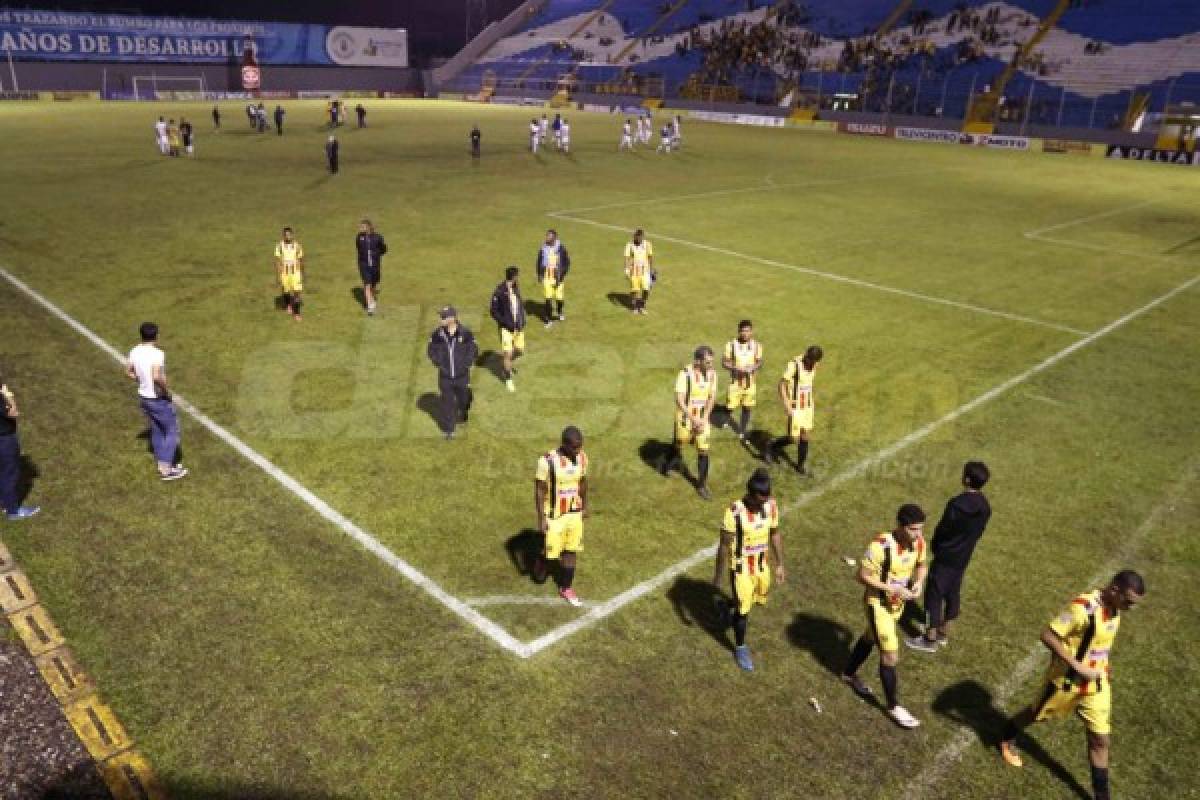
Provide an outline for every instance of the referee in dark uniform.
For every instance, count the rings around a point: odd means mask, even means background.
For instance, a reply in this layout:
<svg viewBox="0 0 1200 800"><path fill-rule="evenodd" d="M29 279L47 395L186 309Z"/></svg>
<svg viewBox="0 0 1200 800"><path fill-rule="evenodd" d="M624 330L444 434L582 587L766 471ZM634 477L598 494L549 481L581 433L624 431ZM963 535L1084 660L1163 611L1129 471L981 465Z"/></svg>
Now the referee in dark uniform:
<svg viewBox="0 0 1200 800"><path fill-rule="evenodd" d="M356 240L357 260L358 268L363 287L365 308L368 315L374 315L376 308L376 298L381 277L381 258L388 251L383 236L376 232L370 220L364 218L360 223Z"/></svg>
<svg viewBox="0 0 1200 800"><path fill-rule="evenodd" d="M472 399L470 384L470 370L478 355L478 346L471 331L458 322L456 308L447 305L439 313L441 323L431 336L427 348L427 355L438 371L438 381L440 396L440 413L439 426L447 440L453 439L455 427L459 422L466 423Z"/></svg>
<svg viewBox="0 0 1200 800"><path fill-rule="evenodd" d="M949 500L934 532L932 543L933 564L926 583L924 599L927 626L924 635L904 639L906 645L915 650L930 653L947 644L950 623L959 616L962 583L975 547L983 535L991 515L990 503L981 491L990 478L988 467L980 460L964 464L962 476L963 492Z"/></svg>

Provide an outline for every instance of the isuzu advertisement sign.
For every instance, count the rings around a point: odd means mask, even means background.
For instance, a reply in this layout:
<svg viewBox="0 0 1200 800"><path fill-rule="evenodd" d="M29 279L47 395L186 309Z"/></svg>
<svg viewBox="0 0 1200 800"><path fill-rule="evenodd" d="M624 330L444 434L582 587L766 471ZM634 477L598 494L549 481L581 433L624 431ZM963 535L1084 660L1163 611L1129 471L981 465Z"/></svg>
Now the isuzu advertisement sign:
<svg viewBox="0 0 1200 800"><path fill-rule="evenodd" d="M25 10L0 10L0 53L21 60L122 62L223 63L240 60L247 44L252 42L260 65L280 64L408 67L407 33L403 30L229 20L193 19Z"/></svg>

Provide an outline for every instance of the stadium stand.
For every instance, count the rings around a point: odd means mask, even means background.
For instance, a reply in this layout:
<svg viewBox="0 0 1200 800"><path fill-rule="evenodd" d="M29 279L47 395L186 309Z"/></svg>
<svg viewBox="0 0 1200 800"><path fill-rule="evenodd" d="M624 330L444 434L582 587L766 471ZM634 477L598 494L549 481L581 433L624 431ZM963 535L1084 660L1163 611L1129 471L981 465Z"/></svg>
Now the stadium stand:
<svg viewBox="0 0 1200 800"><path fill-rule="evenodd" d="M1114 127L1141 111L1181 101L1200 102L1200 4L1190 0L837 0L656 0L551 0L521 31L498 42L456 80L454 89L475 92L487 76L501 92L572 91L797 105L961 118L991 94L990 112L998 119L1082 127Z"/></svg>

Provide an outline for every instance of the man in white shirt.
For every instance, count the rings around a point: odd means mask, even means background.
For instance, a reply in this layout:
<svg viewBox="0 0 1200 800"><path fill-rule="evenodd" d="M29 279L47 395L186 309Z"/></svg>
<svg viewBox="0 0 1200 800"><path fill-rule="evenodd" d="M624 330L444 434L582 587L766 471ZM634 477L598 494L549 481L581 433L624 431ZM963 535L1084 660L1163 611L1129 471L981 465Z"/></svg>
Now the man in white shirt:
<svg viewBox="0 0 1200 800"><path fill-rule="evenodd" d="M165 374L165 353L157 346L158 326L152 322L146 322L139 327L141 342L131 350L128 358L127 375L137 383L140 405L148 420L151 443L161 480L172 481L185 477L189 472L176 459L180 443L180 428Z"/></svg>
<svg viewBox="0 0 1200 800"><path fill-rule="evenodd" d="M167 124L163 117L160 116L155 124L155 128L157 145L161 155L167 155L169 147L168 142Z"/></svg>
<svg viewBox="0 0 1200 800"><path fill-rule="evenodd" d="M559 133L559 147L563 153L569 153L570 147L570 129L568 121L564 117L561 121Z"/></svg>
<svg viewBox="0 0 1200 800"><path fill-rule="evenodd" d="M622 130L622 135L618 149L619 151L627 149L632 150L633 146L631 123L628 119L623 123Z"/></svg>
<svg viewBox="0 0 1200 800"><path fill-rule="evenodd" d="M537 119L535 118L530 121L530 149L533 154L537 154L540 141L540 130Z"/></svg>

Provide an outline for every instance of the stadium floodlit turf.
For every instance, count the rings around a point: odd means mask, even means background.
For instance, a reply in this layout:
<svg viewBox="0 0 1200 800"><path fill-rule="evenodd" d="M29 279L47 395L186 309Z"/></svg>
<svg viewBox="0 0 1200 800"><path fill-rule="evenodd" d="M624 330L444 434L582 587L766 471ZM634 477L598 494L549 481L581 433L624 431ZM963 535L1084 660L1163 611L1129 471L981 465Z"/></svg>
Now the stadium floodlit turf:
<svg viewBox="0 0 1200 800"><path fill-rule="evenodd" d="M684 151L617 153L618 117L572 113L573 154L524 152L529 110L429 102L369 102L368 130L341 129L342 173L324 172L321 103L289 102L285 136L253 134L236 103L224 104L224 131L212 134L207 105L0 105L0 265L123 352L145 318L159 322L172 382L193 404L442 587L525 643L559 630L556 643L521 659L464 623L185 415L186 481L158 484L132 388L115 362L11 285L0 280L0 367L23 405L22 435L43 515L1 531L84 663L176 797L1064 797L1089 782L1079 721L1035 726L1025 770L1005 768L993 748L1003 716L1033 697L1039 678L1039 629L1095 577L1128 565L1146 575L1148 598L1125 620L1115 654L1114 793L1124 797L1191 796L1190 750L1200 719L1186 696L1198 678L1192 587L1200 549L1188 532L1200 515L1198 290L1175 291L1200 273L1196 169L684 122ZM810 477L775 469L789 579L749 621L755 673L737 670L726 633L711 629L710 559L573 633L560 628L581 615L535 584L514 565L531 533L533 464L569 422L585 430L593 508L575 587L593 605L616 597L714 543L721 514L757 463L728 430L715 432L711 503L653 468L670 435L673 377L699 343L720 347L749 316L767 355L754 427L778 435L784 421L774 386L787 358L821 344ZM903 501L920 502L935 520L968 458L987 460L994 517L967 578L964 616L950 648L934 656L901 652L901 699L925 724L905 733L835 679L862 622L860 591L842 557L857 557ZM439 305L455 303L492 360L499 344L485 305L506 264L521 266L526 301L540 300L532 263L545 228L556 227L573 258L564 323L546 331L533 318L513 395L486 365L475 370L476 407L461 439L443 442L430 415L437 383L423 353ZM274 307L273 247L282 225L293 226L307 253L305 320L297 325ZM388 238L379 316L367 319L355 299L354 233L364 215ZM635 226L647 229L662 276L643 319L623 307L622 247ZM159 158L151 125L158 115L188 115L198 130L196 159ZM472 164L466 136L474 121L483 129L484 157Z"/></svg>

